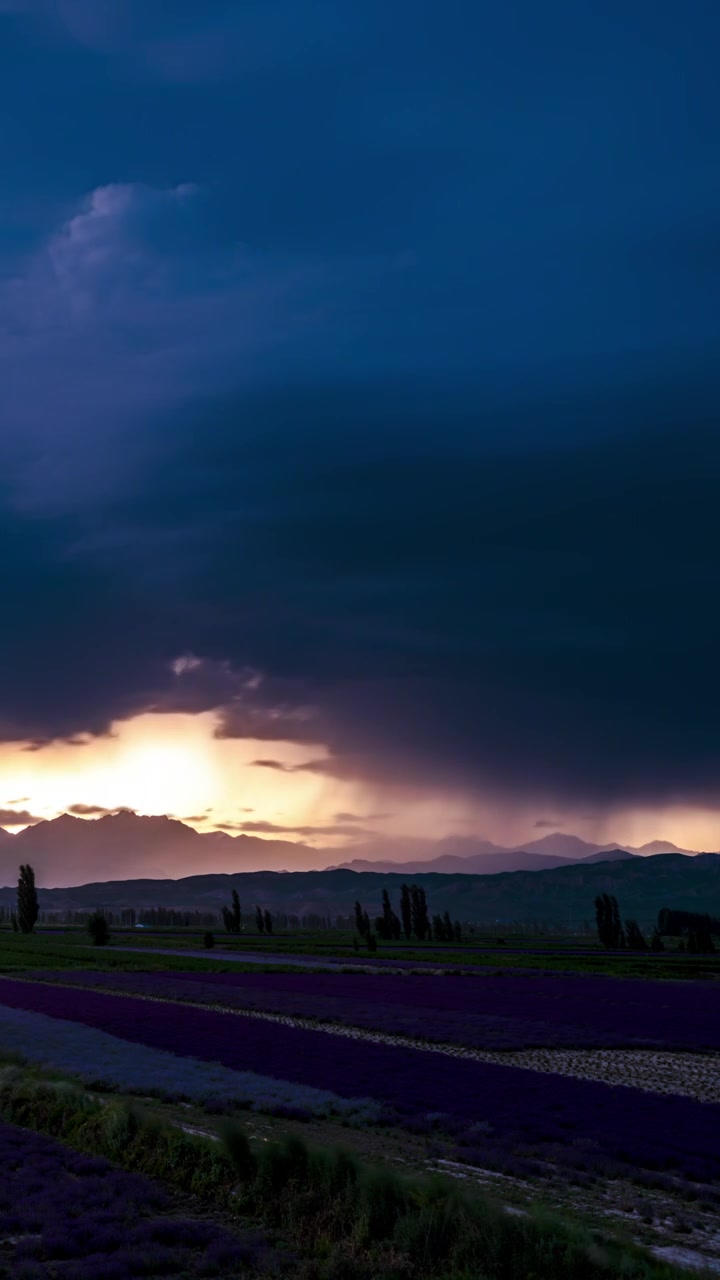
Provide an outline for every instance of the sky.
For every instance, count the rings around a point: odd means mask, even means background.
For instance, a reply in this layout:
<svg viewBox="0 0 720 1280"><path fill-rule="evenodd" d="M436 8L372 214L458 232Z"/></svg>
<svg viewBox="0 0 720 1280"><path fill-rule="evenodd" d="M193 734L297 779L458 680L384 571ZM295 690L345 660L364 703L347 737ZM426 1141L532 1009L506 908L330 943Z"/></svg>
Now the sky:
<svg viewBox="0 0 720 1280"><path fill-rule="evenodd" d="M716 72L720 11L711 0L506 1L345 0L0 0L0 591L0 817L10 830L69 809L87 816L118 806L191 818L192 824L334 845L377 834L476 835L514 844L553 828L630 843L664 837L686 847L720 849L720 555L716 511L720 465L720 84Z"/></svg>

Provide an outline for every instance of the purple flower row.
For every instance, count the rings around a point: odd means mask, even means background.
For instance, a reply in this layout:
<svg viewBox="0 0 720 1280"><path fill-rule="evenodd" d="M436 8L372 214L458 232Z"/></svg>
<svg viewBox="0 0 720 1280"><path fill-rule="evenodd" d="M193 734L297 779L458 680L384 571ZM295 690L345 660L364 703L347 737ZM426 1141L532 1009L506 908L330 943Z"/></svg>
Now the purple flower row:
<svg viewBox="0 0 720 1280"><path fill-rule="evenodd" d="M211 1222L175 1217L167 1211L171 1208L166 1192L147 1179L117 1170L103 1159L83 1156L33 1132L0 1123L0 1237L4 1242L3 1255L11 1276L42 1277L51 1275L59 1280L122 1280L139 1275L245 1276L254 1248Z"/></svg>
<svg viewBox="0 0 720 1280"><path fill-rule="evenodd" d="M302 973L100 973L75 971L52 975L57 981L157 996L309 1017L433 1040L499 1049L534 1047L654 1047L691 1050L720 1049L720 986L699 982L685 984L587 976L511 974L461 977Z"/></svg>
<svg viewBox="0 0 720 1280"><path fill-rule="evenodd" d="M443 1116L442 1126L458 1134L481 1125L485 1133L519 1149L560 1144L591 1152L594 1157L620 1159L648 1169L676 1168L697 1179L720 1179L720 1107L675 1096L658 1096L629 1089L437 1055L428 1051L333 1037L322 1033L235 1015L33 983L0 981L0 1003L92 1025L128 1040L332 1091L346 1097L371 1096L391 1108L396 1119L413 1125L429 1114Z"/></svg>

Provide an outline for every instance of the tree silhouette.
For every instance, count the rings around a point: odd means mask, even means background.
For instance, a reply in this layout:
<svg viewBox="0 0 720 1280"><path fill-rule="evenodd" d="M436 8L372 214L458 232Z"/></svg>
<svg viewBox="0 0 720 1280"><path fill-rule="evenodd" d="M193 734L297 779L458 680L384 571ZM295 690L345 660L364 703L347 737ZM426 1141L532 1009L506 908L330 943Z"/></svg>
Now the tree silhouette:
<svg viewBox="0 0 720 1280"><path fill-rule="evenodd" d="M232 890L232 903L231 908L223 907L222 912L223 921L227 932L233 934L240 934L242 926L242 911L237 890Z"/></svg>
<svg viewBox="0 0 720 1280"><path fill-rule="evenodd" d="M620 918L617 900L614 895L604 893L595 897L595 904L597 931L600 942L607 948L621 948L626 946L626 939Z"/></svg>
<svg viewBox="0 0 720 1280"><path fill-rule="evenodd" d="M412 885L410 891L412 932L421 942L430 935L431 929L424 887Z"/></svg>
<svg viewBox="0 0 720 1280"><path fill-rule="evenodd" d="M361 937L368 938L371 931L371 923L367 912L364 911L360 903L356 900L354 909L355 915L355 926L358 933Z"/></svg>
<svg viewBox="0 0 720 1280"><path fill-rule="evenodd" d="M402 927L406 939L410 938L412 930L412 910L410 890L407 884L403 884L401 891L401 909Z"/></svg>
<svg viewBox="0 0 720 1280"><path fill-rule="evenodd" d="M89 919L87 927L93 945L98 946L106 945L109 940L110 932L108 922L104 914L100 911L96 911Z"/></svg>
<svg viewBox="0 0 720 1280"><path fill-rule="evenodd" d="M25 935L33 932L39 914L37 891L36 892L34 869L28 864L20 865L17 893L17 917L19 930Z"/></svg>
<svg viewBox="0 0 720 1280"><path fill-rule="evenodd" d="M382 915L377 918L375 923L378 936L384 940L399 939L401 931L401 922L392 908L387 890L382 891Z"/></svg>
<svg viewBox="0 0 720 1280"><path fill-rule="evenodd" d="M636 920L632 919L628 919L625 923L625 932L627 948L634 951L644 951L648 949L648 944Z"/></svg>

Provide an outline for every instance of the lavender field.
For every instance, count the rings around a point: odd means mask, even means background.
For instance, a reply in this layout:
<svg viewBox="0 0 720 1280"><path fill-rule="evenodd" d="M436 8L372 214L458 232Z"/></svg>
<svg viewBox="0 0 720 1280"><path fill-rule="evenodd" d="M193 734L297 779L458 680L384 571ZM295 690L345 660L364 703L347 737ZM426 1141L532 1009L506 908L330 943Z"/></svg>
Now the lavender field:
<svg viewBox="0 0 720 1280"><path fill-rule="evenodd" d="M157 1049L111 1035L94 1026L36 1012L2 1008L1 1053L81 1080L93 1088L192 1101L214 1111L244 1108L272 1115L335 1118L347 1124L370 1124L378 1120L382 1107L371 1100L342 1098L332 1092L249 1071L237 1071L223 1065Z"/></svg>
<svg viewBox="0 0 720 1280"><path fill-rule="evenodd" d="M590 1166L612 1162L649 1170L670 1170L706 1182L720 1177L720 1107L677 1096L660 1097L631 1089L453 1058L443 1059L441 1070L435 1055L379 1043L336 1039L311 1031L237 1015L35 983L2 980L0 1000L7 1008L31 1010L100 1029L124 1040L240 1070L253 1071L349 1098L373 1098L384 1106L388 1123L426 1131L434 1125L468 1144L480 1139L486 1159L495 1151L561 1157Z"/></svg>
<svg viewBox="0 0 720 1280"><path fill-rule="evenodd" d="M306 973L120 973L70 971L45 975L62 983L242 1009L275 1012L455 1044L507 1050L540 1047L636 1047L699 1051L720 1051L720 987L706 982L656 982L597 976L572 976L550 973L489 975L465 977Z"/></svg>
<svg viewBox="0 0 720 1280"><path fill-rule="evenodd" d="M256 1244L243 1240L208 1219L178 1216L166 1191L148 1179L116 1169L105 1159L85 1156L30 1131L3 1124L0 1128L0 1271L14 1280L125 1280L139 1276L228 1277L247 1276L250 1266L256 1272L261 1261Z"/></svg>

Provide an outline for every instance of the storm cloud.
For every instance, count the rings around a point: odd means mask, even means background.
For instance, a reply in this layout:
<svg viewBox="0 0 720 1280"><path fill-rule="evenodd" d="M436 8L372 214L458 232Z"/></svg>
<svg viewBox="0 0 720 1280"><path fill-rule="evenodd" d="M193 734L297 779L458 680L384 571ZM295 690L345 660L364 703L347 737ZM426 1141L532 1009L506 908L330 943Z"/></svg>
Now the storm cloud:
<svg viewBox="0 0 720 1280"><path fill-rule="evenodd" d="M218 736L267 742L257 767L401 787L537 797L539 803L720 803L720 547L714 515L720 478L718 285L717 87L707 58L719 25L709 10L692 40L669 4L639 5L632 23L558 4L541 32L530 4L519 5L536 50L499 14L481 19L475 5L450 5L419 33L408 6L349 5L347 23L308 2L316 41L282 3L271 33L260 6L209 5L195 61L185 60L197 5L153 26L144 7L38 3L0 5L7 41L5 89L47 151L66 146L64 167L7 172L17 196L0 210L0 367L3 372L0 593L12 625L0 628L0 735L40 751L52 739L83 741L140 712L218 712ZM59 120L33 114L27 84L9 64L23 50L54 87ZM402 83L374 57L387 40L403 46ZM305 758L276 759L272 742L297 743ZM700 104L686 85L704 86L704 134L692 125ZM588 97L590 71L614 89ZM638 89L647 72L661 117ZM98 67L111 58L116 96ZM94 121L86 123L79 101L94 100ZM86 93L64 95L73 77ZM345 814L335 834L352 834Z"/></svg>

